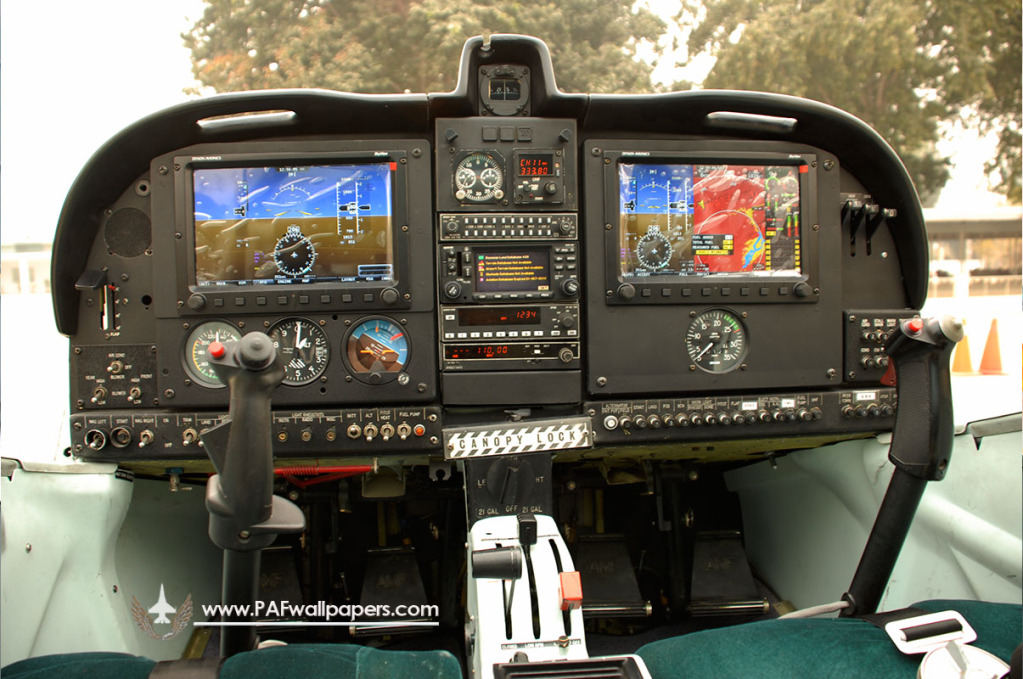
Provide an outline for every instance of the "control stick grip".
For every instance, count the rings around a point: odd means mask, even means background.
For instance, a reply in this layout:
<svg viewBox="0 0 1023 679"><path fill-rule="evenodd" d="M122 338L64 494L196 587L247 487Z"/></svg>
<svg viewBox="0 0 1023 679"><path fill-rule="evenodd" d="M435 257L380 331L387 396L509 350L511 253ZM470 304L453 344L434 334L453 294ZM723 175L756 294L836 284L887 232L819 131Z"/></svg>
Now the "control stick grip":
<svg viewBox="0 0 1023 679"><path fill-rule="evenodd" d="M956 318L946 315L925 320L916 318L901 322L888 338L885 347L895 372L899 414L895 423L889 459L900 470L923 480L941 480L947 471L954 433L954 424L950 377L950 359L953 348L964 336L963 323Z"/></svg>
<svg viewBox="0 0 1023 679"><path fill-rule="evenodd" d="M265 522L272 515L273 469L271 395L274 388L283 380L284 371L269 337L261 333L249 333L237 342L211 344L209 349L210 363L217 375L230 389L229 415L225 421L201 433L204 447L217 472L216 493L208 493L208 504L212 503L211 511L230 518L230 528L220 526L226 534L214 540L221 546L235 548L237 531Z"/></svg>

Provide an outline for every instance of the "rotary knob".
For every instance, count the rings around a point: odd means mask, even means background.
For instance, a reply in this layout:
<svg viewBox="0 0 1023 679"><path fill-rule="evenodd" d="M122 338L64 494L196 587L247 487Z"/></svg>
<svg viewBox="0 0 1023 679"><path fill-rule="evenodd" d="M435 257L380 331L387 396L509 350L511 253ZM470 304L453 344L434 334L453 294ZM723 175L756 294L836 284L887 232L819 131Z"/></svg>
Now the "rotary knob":
<svg viewBox="0 0 1023 679"><path fill-rule="evenodd" d="M455 281L451 281L444 285L444 295L450 299L456 299L460 297L462 288L461 284Z"/></svg>

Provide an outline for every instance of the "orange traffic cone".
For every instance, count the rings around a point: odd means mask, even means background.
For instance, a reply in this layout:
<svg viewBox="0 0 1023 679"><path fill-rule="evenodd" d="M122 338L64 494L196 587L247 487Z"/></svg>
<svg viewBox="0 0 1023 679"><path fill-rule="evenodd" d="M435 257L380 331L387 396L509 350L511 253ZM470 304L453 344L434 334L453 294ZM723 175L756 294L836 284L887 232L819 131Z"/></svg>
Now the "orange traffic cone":
<svg viewBox="0 0 1023 679"><path fill-rule="evenodd" d="M993 319L980 364L979 370L981 374L992 375L1002 375L1007 374L1003 371L1000 353L1000 349L997 325L997 319Z"/></svg>
<svg viewBox="0 0 1023 679"><path fill-rule="evenodd" d="M959 375L967 375L976 374L973 370L969 347L968 336L964 336L962 340L956 345L952 368L952 374Z"/></svg>

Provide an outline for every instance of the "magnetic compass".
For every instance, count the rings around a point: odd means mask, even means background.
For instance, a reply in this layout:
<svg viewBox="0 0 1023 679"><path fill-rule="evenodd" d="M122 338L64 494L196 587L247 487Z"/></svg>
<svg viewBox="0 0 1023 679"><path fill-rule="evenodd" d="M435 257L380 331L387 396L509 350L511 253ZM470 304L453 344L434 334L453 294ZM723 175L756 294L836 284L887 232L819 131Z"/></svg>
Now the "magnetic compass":
<svg viewBox="0 0 1023 679"><path fill-rule="evenodd" d="M310 239L302 234L299 226L293 225L287 227L286 234L277 241L273 254L274 261L281 273L290 276L298 276L309 273L316 258L316 251Z"/></svg>
<svg viewBox="0 0 1023 679"><path fill-rule="evenodd" d="M277 322L269 329L268 334L280 356L285 372L283 384L291 386L298 386L311 383L321 376L326 369L330 356L330 345L326 334L322 328L314 322L301 318L289 318Z"/></svg>

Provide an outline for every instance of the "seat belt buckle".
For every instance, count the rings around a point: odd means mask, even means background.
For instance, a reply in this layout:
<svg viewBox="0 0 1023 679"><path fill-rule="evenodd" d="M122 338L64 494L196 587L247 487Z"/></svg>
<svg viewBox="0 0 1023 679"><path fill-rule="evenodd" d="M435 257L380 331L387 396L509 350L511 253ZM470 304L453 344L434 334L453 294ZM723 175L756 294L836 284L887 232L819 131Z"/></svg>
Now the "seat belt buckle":
<svg viewBox="0 0 1023 679"><path fill-rule="evenodd" d="M953 642L967 644L977 640L976 632L958 612L951 610L892 621L886 624L884 629L897 648L904 654L911 655L924 654Z"/></svg>

